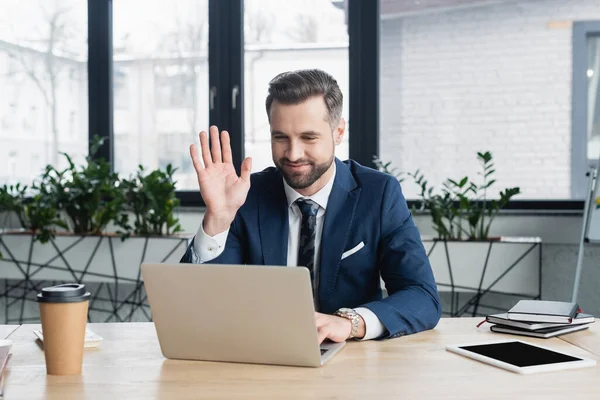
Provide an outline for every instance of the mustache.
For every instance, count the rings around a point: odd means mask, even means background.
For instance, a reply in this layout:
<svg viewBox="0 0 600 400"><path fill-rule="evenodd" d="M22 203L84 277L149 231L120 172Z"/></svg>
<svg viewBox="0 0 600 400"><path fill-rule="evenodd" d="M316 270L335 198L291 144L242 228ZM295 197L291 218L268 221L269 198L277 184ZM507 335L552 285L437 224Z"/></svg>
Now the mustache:
<svg viewBox="0 0 600 400"><path fill-rule="evenodd" d="M301 159L294 162L293 162L286 158L283 158L279 160L282 165L286 164L295 166L300 165L306 165L306 164L310 165L314 165L313 161Z"/></svg>

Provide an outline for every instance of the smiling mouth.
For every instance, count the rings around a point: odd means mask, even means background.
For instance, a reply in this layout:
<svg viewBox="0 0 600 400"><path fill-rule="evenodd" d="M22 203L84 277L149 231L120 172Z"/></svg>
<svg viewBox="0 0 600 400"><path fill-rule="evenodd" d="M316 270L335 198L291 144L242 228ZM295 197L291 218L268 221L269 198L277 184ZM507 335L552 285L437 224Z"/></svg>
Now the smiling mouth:
<svg viewBox="0 0 600 400"><path fill-rule="evenodd" d="M286 167L287 166L293 169L298 169L300 168L309 166L309 164L294 164L286 163Z"/></svg>

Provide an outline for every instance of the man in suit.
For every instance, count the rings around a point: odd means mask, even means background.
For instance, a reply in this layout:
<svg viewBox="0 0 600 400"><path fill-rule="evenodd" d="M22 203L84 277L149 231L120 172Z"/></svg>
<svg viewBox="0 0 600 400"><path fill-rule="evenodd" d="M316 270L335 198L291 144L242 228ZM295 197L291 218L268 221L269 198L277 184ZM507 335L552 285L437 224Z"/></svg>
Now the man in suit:
<svg viewBox="0 0 600 400"><path fill-rule="evenodd" d="M351 338L362 339L387 338L410 334L435 327L441 315L441 306L430 264L398 182L394 177L349 161L342 162L334 156L335 146L341 143L345 130L345 121L341 116L343 104L342 94L334 78L321 70L300 70L280 74L270 82L266 108L270 123L272 155L275 166L251 175L251 158L244 159L239 177L233 167L229 134L212 126L210 130L211 145L206 132L200 132L202 163L195 144L189 148L207 210L197 234L183 257L181 262L301 266L309 269L314 293L319 340L344 341ZM380 275L390 296L383 298L380 283Z"/></svg>

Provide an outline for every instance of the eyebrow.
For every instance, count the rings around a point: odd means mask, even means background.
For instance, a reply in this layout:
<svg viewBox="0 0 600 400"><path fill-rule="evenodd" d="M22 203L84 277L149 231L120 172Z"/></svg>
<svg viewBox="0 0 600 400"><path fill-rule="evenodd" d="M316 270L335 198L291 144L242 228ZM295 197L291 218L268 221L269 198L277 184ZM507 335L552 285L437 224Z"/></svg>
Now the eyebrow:
<svg viewBox="0 0 600 400"><path fill-rule="evenodd" d="M303 131L305 132L301 132L300 135L306 135L321 136L321 133L314 131ZM277 135L281 135L288 136L286 133L279 131L276 130L271 132L271 136Z"/></svg>

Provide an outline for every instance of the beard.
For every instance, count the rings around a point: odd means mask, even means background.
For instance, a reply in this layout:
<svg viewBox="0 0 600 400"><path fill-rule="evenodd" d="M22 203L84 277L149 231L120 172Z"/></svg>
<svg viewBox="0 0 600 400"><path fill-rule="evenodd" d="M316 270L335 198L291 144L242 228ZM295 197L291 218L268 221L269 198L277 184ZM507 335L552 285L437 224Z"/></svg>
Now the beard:
<svg viewBox="0 0 600 400"><path fill-rule="evenodd" d="M318 164L312 161L302 159L292 163L292 162L285 158L280 159L275 163L277 167L281 172L287 184L292 188L298 190L304 189L309 187L317 181L330 167L334 160L333 154L330 159L325 162ZM306 166L306 171L294 171L289 165L301 165Z"/></svg>

